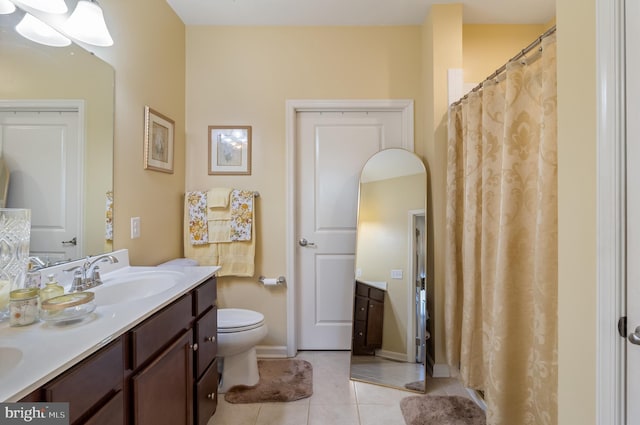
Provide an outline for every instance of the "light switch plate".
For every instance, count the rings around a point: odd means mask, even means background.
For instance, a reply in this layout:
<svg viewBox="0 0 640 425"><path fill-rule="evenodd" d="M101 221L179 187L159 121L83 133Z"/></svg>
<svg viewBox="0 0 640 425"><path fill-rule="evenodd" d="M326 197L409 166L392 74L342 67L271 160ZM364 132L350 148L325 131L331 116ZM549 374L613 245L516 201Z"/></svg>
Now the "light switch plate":
<svg viewBox="0 0 640 425"><path fill-rule="evenodd" d="M131 239L135 239L140 237L140 217L132 217L131 220Z"/></svg>
<svg viewBox="0 0 640 425"><path fill-rule="evenodd" d="M403 270L401 269L392 269L391 272L391 278L394 279L402 279L403 277Z"/></svg>

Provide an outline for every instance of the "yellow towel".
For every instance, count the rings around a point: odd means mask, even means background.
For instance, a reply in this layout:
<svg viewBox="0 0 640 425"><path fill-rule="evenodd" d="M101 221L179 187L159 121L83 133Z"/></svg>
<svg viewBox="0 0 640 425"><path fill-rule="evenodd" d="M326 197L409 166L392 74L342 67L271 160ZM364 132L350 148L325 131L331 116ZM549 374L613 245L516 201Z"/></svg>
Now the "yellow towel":
<svg viewBox="0 0 640 425"><path fill-rule="evenodd" d="M229 206L229 202L230 194L232 189L228 188L211 188L207 193L207 204L208 208L226 208Z"/></svg>
<svg viewBox="0 0 640 425"><path fill-rule="evenodd" d="M231 220L208 220L208 239L209 243L216 243L231 242L230 233L231 235Z"/></svg>

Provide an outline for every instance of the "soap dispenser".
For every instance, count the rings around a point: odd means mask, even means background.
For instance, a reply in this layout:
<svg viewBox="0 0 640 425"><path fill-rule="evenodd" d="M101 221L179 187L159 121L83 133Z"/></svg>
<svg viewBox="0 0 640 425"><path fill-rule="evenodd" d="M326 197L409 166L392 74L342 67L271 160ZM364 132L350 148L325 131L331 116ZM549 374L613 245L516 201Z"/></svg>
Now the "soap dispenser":
<svg viewBox="0 0 640 425"><path fill-rule="evenodd" d="M59 296L64 295L64 288L56 282L55 277L52 273L46 277L50 280L46 283L45 287L40 290L40 301L41 303L48 299Z"/></svg>

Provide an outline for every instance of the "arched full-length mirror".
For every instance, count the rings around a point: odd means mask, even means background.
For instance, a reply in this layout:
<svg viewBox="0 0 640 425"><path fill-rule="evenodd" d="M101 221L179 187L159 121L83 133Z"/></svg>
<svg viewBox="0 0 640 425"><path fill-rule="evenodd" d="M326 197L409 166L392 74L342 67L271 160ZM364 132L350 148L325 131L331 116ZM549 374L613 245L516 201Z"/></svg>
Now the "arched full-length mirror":
<svg viewBox="0 0 640 425"><path fill-rule="evenodd" d="M351 364L351 379L420 392L425 392L425 344L428 315L426 310L425 273L426 237L425 233L426 189L427 180L425 167L421 159L411 152L401 149L387 149L374 154L364 166L360 178L357 231L356 266L356 280L354 294L354 319Z"/></svg>
<svg viewBox="0 0 640 425"><path fill-rule="evenodd" d="M32 214L31 253L51 262L111 251L107 222L107 193L113 188L114 73L113 67L79 46L53 47L38 44L22 37L14 30L25 13L19 9L11 14L0 15L0 134L3 159L10 172L6 207L31 208ZM66 1L72 11L76 1Z"/></svg>

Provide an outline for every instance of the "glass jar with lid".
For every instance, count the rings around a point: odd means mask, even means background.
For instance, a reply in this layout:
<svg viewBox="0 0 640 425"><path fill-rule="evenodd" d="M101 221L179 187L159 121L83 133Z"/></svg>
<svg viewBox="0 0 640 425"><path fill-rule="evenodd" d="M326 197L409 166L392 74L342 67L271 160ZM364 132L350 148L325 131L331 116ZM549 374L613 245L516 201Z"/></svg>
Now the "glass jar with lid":
<svg viewBox="0 0 640 425"><path fill-rule="evenodd" d="M10 326L22 326L29 325L37 321L39 316L38 311L38 296L39 290L36 288L27 288L23 289L17 289L10 292L9 303L9 310L10 316L9 320Z"/></svg>

